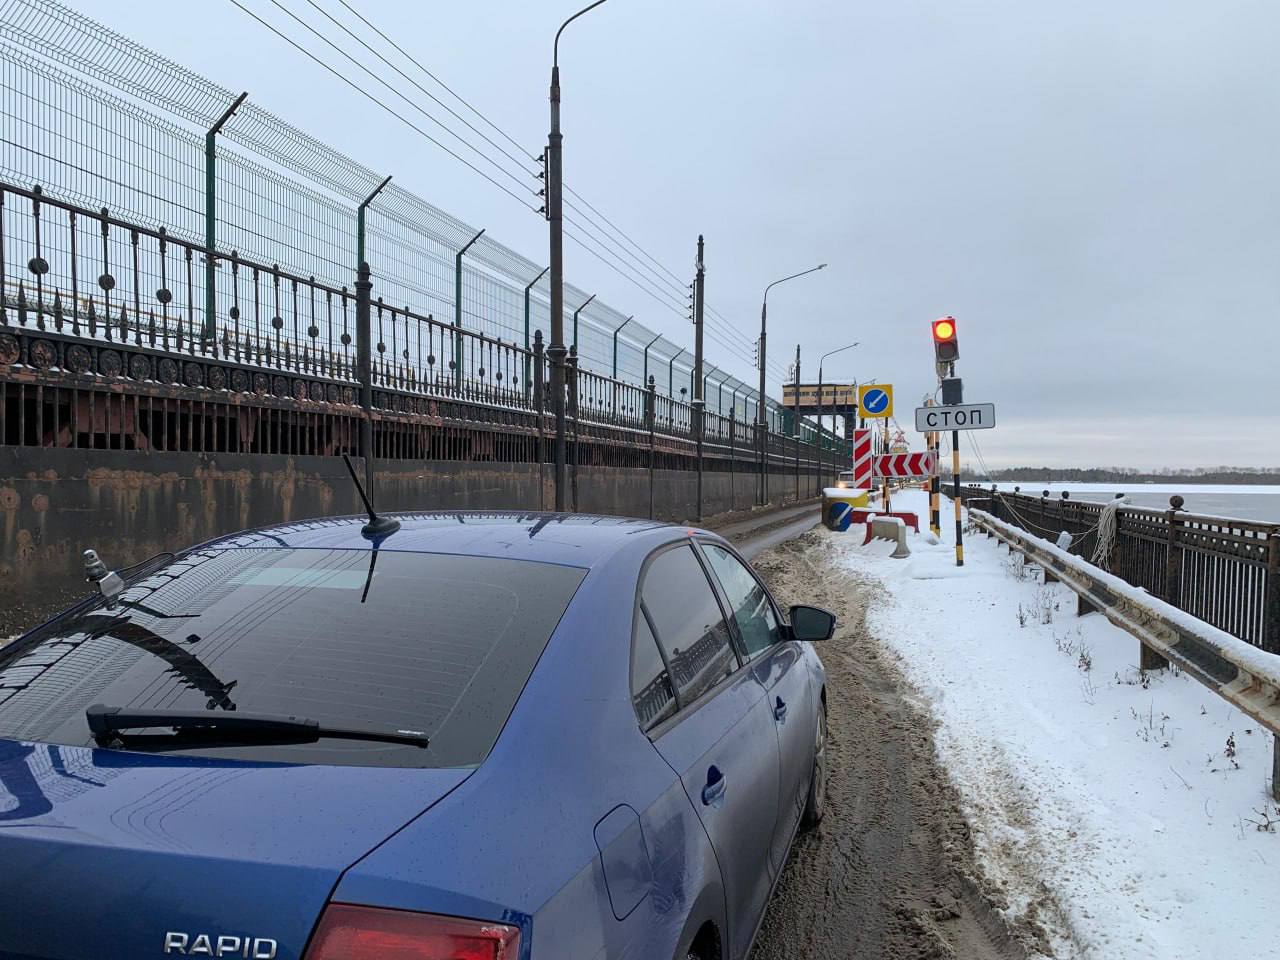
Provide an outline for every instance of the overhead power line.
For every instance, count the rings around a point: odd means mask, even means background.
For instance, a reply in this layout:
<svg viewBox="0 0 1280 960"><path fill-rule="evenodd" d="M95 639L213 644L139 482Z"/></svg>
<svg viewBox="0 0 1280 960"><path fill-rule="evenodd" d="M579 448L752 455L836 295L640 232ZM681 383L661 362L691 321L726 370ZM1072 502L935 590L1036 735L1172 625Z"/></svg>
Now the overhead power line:
<svg viewBox="0 0 1280 960"><path fill-rule="evenodd" d="M522 177L518 176L453 130L386 80L362 63L358 59L304 20L278 0L269 0L273 5L317 38L429 120L494 167L518 185L529 190L530 195L537 195L524 181ZM528 172L521 168L521 172L527 176ZM237 0L231 1L239 7ZM310 4L317 9L315 3Z"/></svg>
<svg viewBox="0 0 1280 960"><path fill-rule="evenodd" d="M308 4L391 69L438 105L517 166L521 171L530 177L534 177L536 172L525 165L535 162L517 145L517 149L521 150L521 156L515 156L475 126L420 84L335 17L313 0L305 0ZM441 81L374 27L342 0L344 6L398 51L409 59L421 70L442 86ZM475 108L467 104L468 108L475 112ZM454 97L458 95L450 90Z"/></svg>
<svg viewBox="0 0 1280 960"><path fill-rule="evenodd" d="M666 309L682 319L688 319L685 283L575 190L565 187L600 219L596 220L571 201L567 204L595 228L594 232L576 218L565 218L590 238L572 236L573 240ZM435 145L533 212L529 203L375 95L236 0L230 0L238 9ZM520 186L523 181L502 163L452 129L422 105L365 66L358 59L276 0L269 0L278 9L489 164ZM526 175L531 175L521 160L493 140L408 75L313 0L305 0L308 4L417 90L465 126ZM525 149L507 133L445 83L346 1L338 0L344 8L522 153ZM705 320L708 335L746 365L756 366L744 333L708 306ZM776 380L785 381L788 373L771 359L765 369Z"/></svg>
<svg viewBox="0 0 1280 960"><path fill-rule="evenodd" d="M602 221L603 225L596 221L581 207L567 199L566 204L607 236L610 230L622 240L611 239L615 247L622 249L624 243L647 262L635 265L657 278L656 270L662 274L661 283L667 285L674 281L676 293L682 295L685 281L650 253L571 185L565 184L565 190ZM345 9L392 48L470 111L523 155L534 156L536 152L529 150L483 112L451 87L346 0L337 0ZM726 327L729 335L746 336L740 329L708 304L705 311ZM446 106L450 113L479 135L484 136L472 125ZM362 40L356 39L385 63L391 64ZM495 144L491 138L483 138L510 159L510 155ZM348 35L355 36L349 29L339 24ZM392 65L396 72L408 79L402 71ZM306 1L314 7L320 9L313 0ZM324 13L330 20L337 23L331 15Z"/></svg>
<svg viewBox="0 0 1280 960"><path fill-rule="evenodd" d="M388 36L344 0L337 0L340 4L387 43L461 103L473 112L517 149L526 152L524 147L516 141L478 109L470 103Z"/></svg>
<svg viewBox="0 0 1280 960"><path fill-rule="evenodd" d="M428 133L415 123L363 88L250 10L237 0L228 1L254 20L357 92L371 101L452 157L512 198L532 212L536 212L535 208L528 202Z"/></svg>

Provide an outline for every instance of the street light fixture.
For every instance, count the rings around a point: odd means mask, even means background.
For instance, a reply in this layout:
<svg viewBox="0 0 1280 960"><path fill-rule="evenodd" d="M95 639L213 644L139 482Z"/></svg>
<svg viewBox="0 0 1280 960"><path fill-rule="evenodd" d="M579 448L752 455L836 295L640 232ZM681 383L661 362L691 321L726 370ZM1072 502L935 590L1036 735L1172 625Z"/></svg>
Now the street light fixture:
<svg viewBox="0 0 1280 960"><path fill-rule="evenodd" d="M774 286L823 269L829 264L822 263L814 267L776 280L766 286L762 301L761 328L758 346L759 381L759 393L760 401L757 405L757 427L760 456L760 474L758 504L764 504L767 500L767 448L765 424L765 405L763 401L766 391L766 344L767 298L770 289Z"/></svg>
<svg viewBox="0 0 1280 960"><path fill-rule="evenodd" d="M823 364L826 358L857 347L859 342L854 343L828 352L820 356L818 376L818 404L819 408L818 425L822 427L823 393ZM835 431L835 406L833 397L832 428L833 435Z"/></svg>
<svg viewBox="0 0 1280 960"><path fill-rule="evenodd" d="M550 127L546 157L546 203L549 232L551 339L547 351L551 363L552 397L556 429L554 459L555 510L561 513L565 508L565 465L566 461L565 412L565 358L567 351L564 341L563 306L564 282L563 259L563 227L562 198L563 182L562 147L563 139L560 128L560 87L558 61L558 45L561 34L572 21L605 2L596 0L564 21L555 35L550 90Z"/></svg>
<svg viewBox="0 0 1280 960"><path fill-rule="evenodd" d="M819 463L819 474L821 479L823 463L821 437L823 410L823 364L826 358L857 347L860 342L855 343L829 351L821 356L819 361L818 382L818 411L819 445L818 449ZM835 405L833 396L832 424L831 428L833 439L836 431L835 422Z"/></svg>

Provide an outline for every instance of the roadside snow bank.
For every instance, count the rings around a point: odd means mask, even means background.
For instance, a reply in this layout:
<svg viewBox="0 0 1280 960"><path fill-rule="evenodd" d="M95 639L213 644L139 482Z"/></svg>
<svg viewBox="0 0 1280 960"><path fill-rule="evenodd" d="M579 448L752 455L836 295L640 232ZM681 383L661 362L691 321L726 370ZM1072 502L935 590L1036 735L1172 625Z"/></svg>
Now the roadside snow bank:
<svg viewBox="0 0 1280 960"><path fill-rule="evenodd" d="M943 523L945 543L934 546L911 536L911 560L890 560L884 543L862 546L850 535L829 534L836 561L882 580L885 590L868 612L868 626L891 647L938 722L937 751L961 792L983 866L1006 889L1010 916L1044 925L1056 956L1140 960L1258 957L1273 953L1280 929L1274 905L1280 890L1280 808L1270 801L1271 734L1185 674L1138 672L1138 641L1098 615L1076 618L1074 593L1060 584L1048 585L982 535L967 538L964 568L954 567L953 532ZM927 497L914 491L895 495L894 510L914 510L927 520Z"/></svg>

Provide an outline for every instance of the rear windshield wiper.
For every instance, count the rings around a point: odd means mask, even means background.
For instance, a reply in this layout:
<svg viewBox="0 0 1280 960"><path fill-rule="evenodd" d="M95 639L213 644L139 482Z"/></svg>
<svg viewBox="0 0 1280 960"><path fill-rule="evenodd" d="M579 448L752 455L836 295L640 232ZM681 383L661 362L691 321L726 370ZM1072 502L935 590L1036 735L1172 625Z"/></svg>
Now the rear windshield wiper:
<svg viewBox="0 0 1280 960"><path fill-rule="evenodd" d="M428 735L420 731L341 727L326 725L312 719L283 715L246 712L133 709L96 704L86 708L85 715L89 728L99 742L115 739L112 735L122 731L157 728L171 728L178 732L205 731L232 739L279 736L288 740L307 742L327 738L352 739L405 744L425 748L429 745Z"/></svg>

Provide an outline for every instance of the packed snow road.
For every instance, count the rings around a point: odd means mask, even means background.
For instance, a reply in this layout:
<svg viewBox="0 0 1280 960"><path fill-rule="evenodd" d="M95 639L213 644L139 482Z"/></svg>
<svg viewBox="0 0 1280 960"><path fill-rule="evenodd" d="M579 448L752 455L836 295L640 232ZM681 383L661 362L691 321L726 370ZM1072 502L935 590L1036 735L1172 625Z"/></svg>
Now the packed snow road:
<svg viewBox="0 0 1280 960"><path fill-rule="evenodd" d="M937 764L928 720L912 701L879 639L867 632L865 610L876 583L823 562L820 532L811 532L756 557L753 561L783 604L812 603L831 609L841 621L836 637L818 647L828 673L830 775L828 813L819 830L799 839L768 910L752 960L784 960L828 956L883 960L1020 958L1028 955L1021 943L1035 940L1032 929L1010 932L989 904L977 878L968 830L954 792Z"/></svg>
<svg viewBox="0 0 1280 960"><path fill-rule="evenodd" d="M843 618L843 630L818 649L828 669L832 768L828 819L819 838L801 840L771 908L756 956L949 957L1025 956L1058 960L1192 960L1270 956L1280 935L1275 864L1280 858L1280 804L1271 797L1272 735L1241 711L1178 669L1142 671L1135 638L1097 614L1077 616L1075 594L976 532L967 537L964 567L956 568L951 526L943 523L943 543L926 534L909 536L910 558L891 560L889 543L862 544L859 534L814 530L755 560L783 601L824 604ZM928 499L914 490L894 495L894 509L924 513Z"/></svg>

